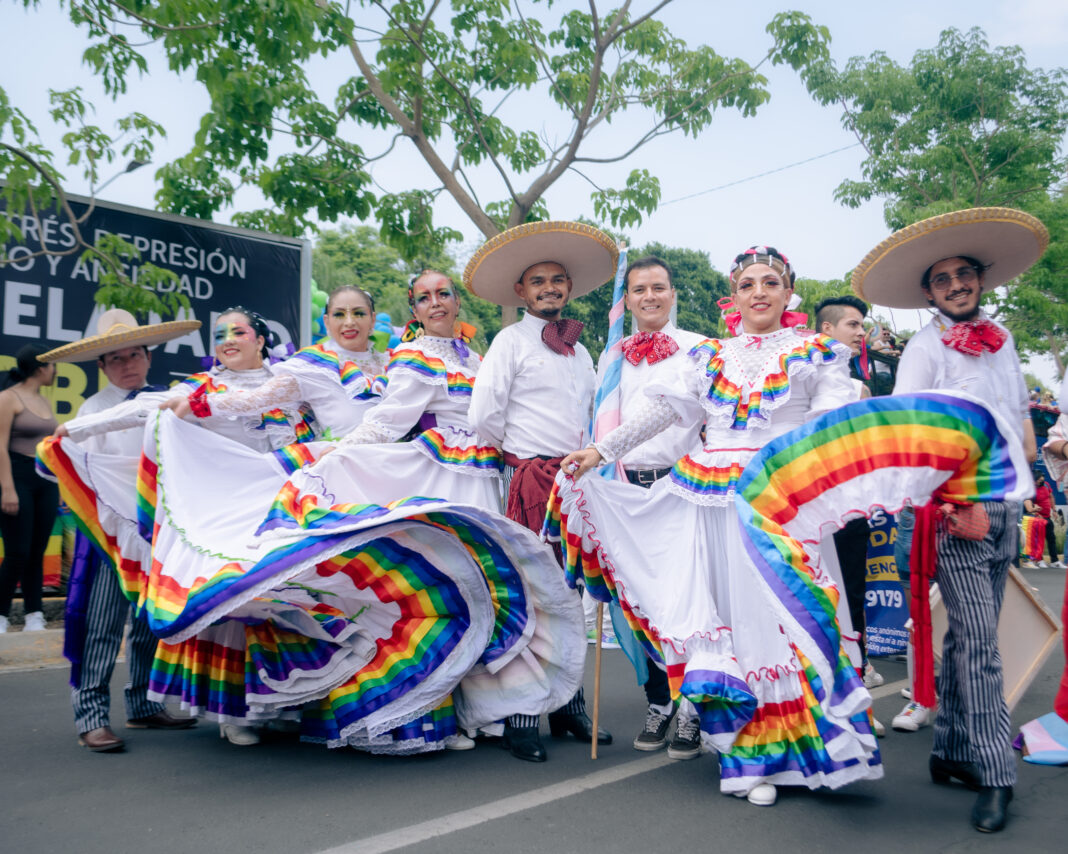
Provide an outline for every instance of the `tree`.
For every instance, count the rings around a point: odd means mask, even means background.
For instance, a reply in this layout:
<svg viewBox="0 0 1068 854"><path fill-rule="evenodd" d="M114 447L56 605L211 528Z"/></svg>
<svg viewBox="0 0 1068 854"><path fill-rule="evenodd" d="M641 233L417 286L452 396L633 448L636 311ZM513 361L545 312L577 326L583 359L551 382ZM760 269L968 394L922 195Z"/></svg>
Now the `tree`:
<svg viewBox="0 0 1068 854"><path fill-rule="evenodd" d="M383 238L409 261L428 245L440 247L457 233L434 224L433 203L446 192L486 238L523 221L546 218L545 192L572 172L593 184L592 200L598 219L622 228L636 226L660 201L660 183L647 169L633 168L622 187L599 187L595 172L605 164L626 162L648 141L671 132L694 137L710 124L715 109L732 108L750 116L769 97L760 65L786 63L795 67L827 56L828 31L796 12L778 14L767 27L771 44L756 61L720 56L708 46L690 48L655 17L672 0L650 0L643 11L634 11L631 0L606 13L590 0L587 8L559 12L549 0L352 0L276 0L270 4L228 0L81 0L70 4L71 19L85 29L90 42L84 58L113 98L123 95L131 72L148 68L134 34L159 45L173 71L194 73L212 101L189 154L159 170L161 208L207 219L229 205L240 187L255 186L267 201L264 208L232 217L237 224L295 235L342 217L377 218ZM413 146L438 181L435 187L376 190L367 167L391 155L398 144ZM308 64L323 57L351 61L352 75L330 92L313 89ZM377 133L387 135L380 151L367 154L360 143ZM620 121L624 112L646 120L630 137ZM556 139L539 130L548 126L569 128Z"/></svg>
<svg viewBox="0 0 1068 854"><path fill-rule="evenodd" d="M828 60L803 66L802 76L817 101L841 106L843 125L857 137L868 154L862 166L863 181L844 180L836 190L836 199L853 208L878 196L885 199L884 214L887 225L895 230L930 216L973 206L1011 206L1037 215L1051 230L1051 247L1042 260L1008 289L983 298L989 310L1012 329L1021 353L1050 353L1064 374L1063 342L1068 331L1068 204L1062 187L1068 162L1062 146L1068 126L1068 71L1029 69L1020 47L990 48L983 32L975 27L966 33L951 28L943 32L936 48L917 52L908 68L897 65L882 52L850 59L841 72Z"/></svg>
<svg viewBox="0 0 1068 854"><path fill-rule="evenodd" d="M1044 202L1048 189L1063 179L1066 163L1061 147L1068 124L1068 97L1065 70L1029 69L1019 46L990 49L982 29L974 28L965 33L955 29L944 30L935 49L917 51L909 68L902 67L880 52L850 59L840 72L829 59L804 66L802 76L817 101L842 107L842 124L856 136L868 154L862 166L863 181L844 180L835 191L836 198L851 208L877 197L886 198L884 212L887 225L895 230L930 216L967 207L997 205L1026 208Z"/></svg>
<svg viewBox="0 0 1068 854"><path fill-rule="evenodd" d="M38 141L36 128L22 111L12 104L0 86L0 211L0 266L34 257L80 254L83 263L102 265L96 300L101 305L125 308L143 319L153 312L164 318L177 312L179 307L189 308L188 298L176 290L177 274L148 262L139 263L136 284L127 272L129 263L140 260L140 253L134 245L116 235L105 235L91 242L80 228L92 214L92 205L78 217L73 211L63 191L62 176L54 164L54 155ZM68 153L68 165L80 168L92 188L97 183L100 166L113 163L120 155L143 163L150 160L154 137L163 133L162 127L139 112L119 120L117 137L86 121L91 109L82 96L81 86L64 91L50 91L51 117L58 124L71 129L62 138ZM72 239L70 248L54 248L41 241L31 246L21 245L25 238L24 230L37 235L44 233L40 217L54 207L68 222Z"/></svg>

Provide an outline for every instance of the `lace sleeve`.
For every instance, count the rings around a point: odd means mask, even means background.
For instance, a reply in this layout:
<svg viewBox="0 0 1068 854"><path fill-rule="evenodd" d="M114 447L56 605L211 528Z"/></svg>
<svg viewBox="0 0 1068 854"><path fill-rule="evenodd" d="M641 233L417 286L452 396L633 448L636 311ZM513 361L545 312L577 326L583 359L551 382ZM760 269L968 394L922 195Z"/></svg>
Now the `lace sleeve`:
<svg viewBox="0 0 1068 854"><path fill-rule="evenodd" d="M594 446L606 462L613 462L672 425L682 421L679 415L661 395L651 398L634 417L613 430Z"/></svg>
<svg viewBox="0 0 1068 854"><path fill-rule="evenodd" d="M302 393L299 383L295 377L289 374L275 376L254 390L229 390L204 396L212 415L233 416L258 415L276 408L296 407L302 400Z"/></svg>
<svg viewBox="0 0 1068 854"><path fill-rule="evenodd" d="M366 413L361 424L341 440L340 445L388 443L402 438L419 420L428 409L436 395L446 395L445 386L423 383L412 371L396 372L389 380L384 398Z"/></svg>
<svg viewBox="0 0 1068 854"><path fill-rule="evenodd" d="M172 397L188 395L188 389L180 385L162 392L147 392L140 394L132 400L125 401L96 413L79 416L66 423L68 435L74 442L82 442L94 436L121 430L144 426L148 417L164 401Z"/></svg>

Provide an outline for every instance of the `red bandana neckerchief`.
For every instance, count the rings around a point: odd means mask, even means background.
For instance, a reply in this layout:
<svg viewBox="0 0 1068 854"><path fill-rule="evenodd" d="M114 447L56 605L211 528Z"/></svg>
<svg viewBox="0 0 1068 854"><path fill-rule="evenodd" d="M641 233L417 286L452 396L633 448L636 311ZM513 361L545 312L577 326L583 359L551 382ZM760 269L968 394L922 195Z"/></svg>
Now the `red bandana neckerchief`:
<svg viewBox="0 0 1068 854"><path fill-rule="evenodd" d="M553 351L562 355L571 356L575 354L574 345L578 340L584 325L581 321L570 319L563 319L555 321L550 321L543 327L541 335L543 342Z"/></svg>
<svg viewBox="0 0 1068 854"><path fill-rule="evenodd" d="M961 322L951 327L941 338L943 344L964 354L978 357L984 349L995 354L1003 345L1007 339L1007 333L990 320L984 319Z"/></svg>
<svg viewBox="0 0 1068 854"><path fill-rule="evenodd" d="M665 333L659 331L654 333L644 332L639 332L622 342L622 349L624 357L633 365L638 365L644 357L650 366L674 354L679 349L677 344L670 336Z"/></svg>

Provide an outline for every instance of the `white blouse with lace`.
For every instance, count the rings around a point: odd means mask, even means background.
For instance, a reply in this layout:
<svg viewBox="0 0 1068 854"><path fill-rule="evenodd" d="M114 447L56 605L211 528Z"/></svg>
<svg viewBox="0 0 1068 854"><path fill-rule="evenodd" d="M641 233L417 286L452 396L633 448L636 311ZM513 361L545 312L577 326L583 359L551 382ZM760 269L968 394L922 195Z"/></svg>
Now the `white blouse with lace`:
<svg viewBox="0 0 1068 854"><path fill-rule="evenodd" d="M689 352L694 370L680 373L678 381L670 385L655 384L646 389L651 401L629 422L622 425L594 445L606 462L612 462L673 423L696 424L707 419L705 441L674 465L669 488L700 504L724 504L733 499L733 487L747 461L769 441L822 413L853 401L855 396L848 372L849 350L829 337L787 328L765 335L744 334L736 338L704 341Z"/></svg>

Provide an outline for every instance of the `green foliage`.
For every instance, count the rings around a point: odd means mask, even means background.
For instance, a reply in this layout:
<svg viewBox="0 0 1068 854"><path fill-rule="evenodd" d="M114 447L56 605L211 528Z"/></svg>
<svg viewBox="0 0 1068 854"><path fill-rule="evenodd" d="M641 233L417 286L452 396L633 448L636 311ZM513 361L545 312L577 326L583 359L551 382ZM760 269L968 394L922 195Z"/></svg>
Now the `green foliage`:
<svg viewBox="0 0 1068 854"><path fill-rule="evenodd" d="M880 52L850 59L841 72L828 60L802 67L802 75L817 101L841 106L843 125L855 134L868 152L862 167L863 181L845 180L836 190L836 199L853 208L875 197L885 198L885 220L893 230L930 216L971 206L1002 205L1026 208L1042 201L1050 187L1063 178L1066 162L1061 149L1068 122L1065 70L1028 69L1021 47L990 48L983 32L976 27L965 33L952 28L943 32L936 48L918 51L907 68L899 65Z"/></svg>
<svg viewBox="0 0 1068 854"><path fill-rule="evenodd" d="M94 295L96 303L103 306L123 308L145 321L151 312L165 318L176 314L179 308L190 308L189 298L175 289L179 279L175 273L147 262L137 265L135 275L131 275L130 268L133 262L140 260L140 253L132 244L115 234L102 234L94 245L82 254L83 262L97 261L101 264L97 290ZM160 285L165 285L164 292L160 292Z"/></svg>
<svg viewBox="0 0 1068 854"><path fill-rule="evenodd" d="M257 187L268 203L264 208L233 217L242 225L299 235L324 222L377 217L383 238L408 263L456 238L455 232L434 226L433 201L447 192L485 237L526 221L548 217L545 193L571 170L593 183L592 199L598 218L622 228L634 227L659 204L660 190L656 176L634 168L622 189L602 188L587 174L606 164L626 161L649 140L672 132L694 137L711 124L715 109L730 108L750 116L769 97L762 63L812 64L826 58L829 33L798 12L779 15L766 27L772 43L750 60L719 55L709 46L690 47L655 18L663 2L601 10L594 0L574 8L539 0L392 0L274 0L264 3L229 0L80 0L69 3L70 17L87 35L86 63L113 98L123 95L133 75L147 69L140 45L156 42L173 72L194 76L210 98L189 153L159 170L159 205L169 211L208 218L230 205L241 186ZM437 186L426 189L375 186L368 163L390 156L398 146L413 146L436 178ZM336 55L353 64L352 76L331 88L314 87L310 67ZM642 117L645 125L630 137L604 134L603 127L624 114ZM530 100L520 120L505 119L500 107L513 96ZM371 129L393 134L384 151L364 152ZM84 155L99 141L82 129L66 142ZM547 138L545 127L569 128L560 139Z"/></svg>

